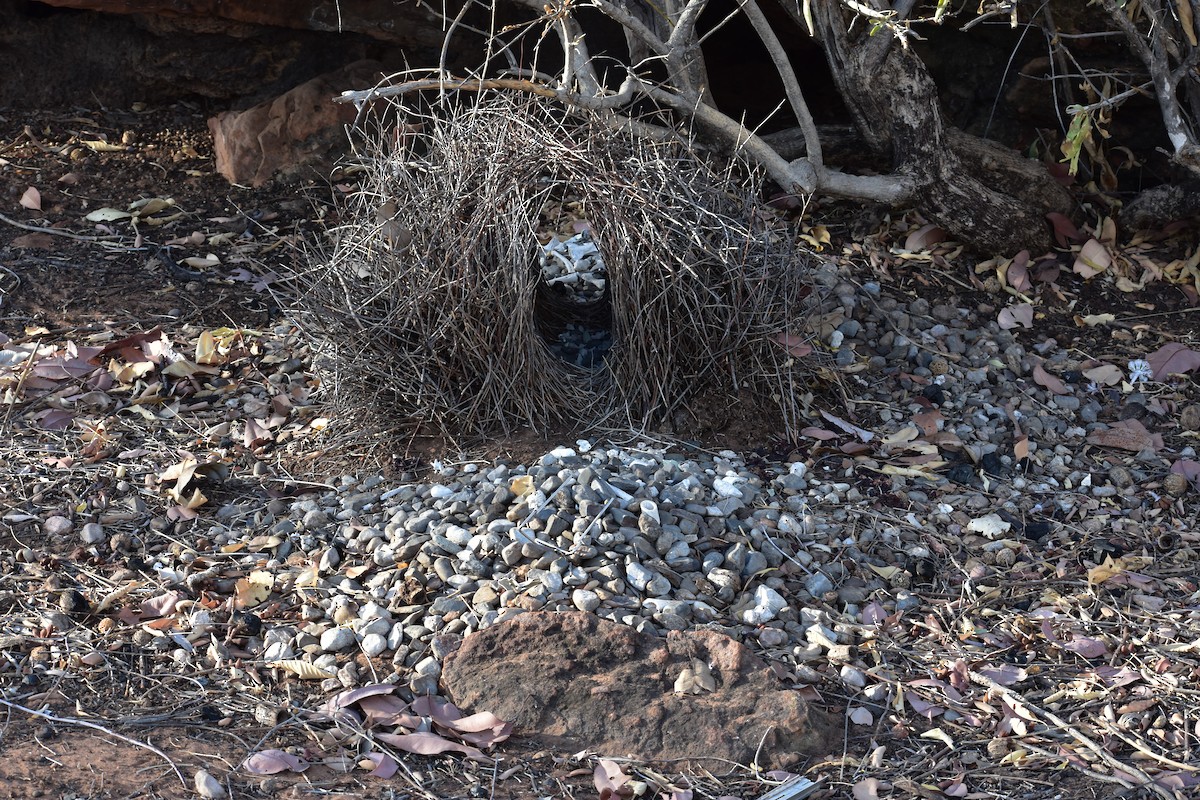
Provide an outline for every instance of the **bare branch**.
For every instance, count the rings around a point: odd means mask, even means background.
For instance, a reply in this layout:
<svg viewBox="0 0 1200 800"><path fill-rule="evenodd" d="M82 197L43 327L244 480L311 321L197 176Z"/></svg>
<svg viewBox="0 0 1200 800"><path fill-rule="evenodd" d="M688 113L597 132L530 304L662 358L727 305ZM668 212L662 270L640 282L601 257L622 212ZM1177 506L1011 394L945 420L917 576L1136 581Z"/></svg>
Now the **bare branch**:
<svg viewBox="0 0 1200 800"><path fill-rule="evenodd" d="M591 0L592 4L635 36L657 54L667 56L670 49L666 43L640 20L631 14L624 8L607 0ZM525 3L537 2L537 0L519 0Z"/></svg>
<svg viewBox="0 0 1200 800"><path fill-rule="evenodd" d="M1177 94L1179 80L1190 74L1190 70L1171 70L1167 53L1167 33L1160 14L1153 15L1149 32L1143 35L1129 14L1127 9L1113 0L1102 0L1103 6L1144 64L1152 80L1167 134L1174 150L1174 157L1177 162L1193 171L1200 171L1200 146L1197 142L1195 133L1182 114ZM1142 7L1147 14L1153 14L1154 9ZM1181 61L1190 61L1194 52Z"/></svg>
<svg viewBox="0 0 1200 800"><path fill-rule="evenodd" d="M742 8L768 52L777 72L782 80L790 104L805 138L807 159L818 169L823 165L823 156L818 132L795 72L776 34L755 0L743 0Z"/></svg>

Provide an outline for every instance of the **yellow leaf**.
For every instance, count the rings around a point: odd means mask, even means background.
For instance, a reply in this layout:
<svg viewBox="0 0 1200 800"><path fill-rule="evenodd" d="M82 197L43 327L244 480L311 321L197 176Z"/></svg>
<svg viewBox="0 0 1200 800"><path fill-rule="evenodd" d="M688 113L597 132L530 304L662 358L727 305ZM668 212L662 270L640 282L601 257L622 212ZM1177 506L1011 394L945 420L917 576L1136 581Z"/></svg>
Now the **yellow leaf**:
<svg viewBox="0 0 1200 800"><path fill-rule="evenodd" d="M1191 6L1190 0L1176 0L1176 6L1178 13L1181 28L1191 47L1196 47L1198 43Z"/></svg>
<svg viewBox="0 0 1200 800"><path fill-rule="evenodd" d="M216 341L211 331L205 330L199 335L196 347L196 363L204 365L215 365L220 363L224 360L220 355L217 349Z"/></svg>
<svg viewBox="0 0 1200 800"><path fill-rule="evenodd" d="M894 566L877 566L873 564L867 564L870 568L886 580L891 580L902 572L901 568Z"/></svg>
<svg viewBox="0 0 1200 800"><path fill-rule="evenodd" d="M175 206L175 201L170 198L149 198L135 201L129 205L129 210L137 216L149 216L163 210Z"/></svg>
<svg viewBox="0 0 1200 800"><path fill-rule="evenodd" d="M939 728L933 728L918 735L922 738L932 739L940 741L950 748L955 746L954 740L944 731Z"/></svg>
<svg viewBox="0 0 1200 800"><path fill-rule="evenodd" d="M198 508L208 502L208 498L198 489L194 489L192 495L184 501L180 497L181 505L190 510Z"/></svg>
<svg viewBox="0 0 1200 800"><path fill-rule="evenodd" d="M235 604L240 609L250 608L260 604L268 598L274 586L274 577L271 573L264 570L254 570L248 577L237 580L235 586Z"/></svg>
<svg viewBox="0 0 1200 800"><path fill-rule="evenodd" d="M883 444L892 446L909 442L917 438L920 432L915 426L910 425L905 427L886 437L882 441Z"/></svg>

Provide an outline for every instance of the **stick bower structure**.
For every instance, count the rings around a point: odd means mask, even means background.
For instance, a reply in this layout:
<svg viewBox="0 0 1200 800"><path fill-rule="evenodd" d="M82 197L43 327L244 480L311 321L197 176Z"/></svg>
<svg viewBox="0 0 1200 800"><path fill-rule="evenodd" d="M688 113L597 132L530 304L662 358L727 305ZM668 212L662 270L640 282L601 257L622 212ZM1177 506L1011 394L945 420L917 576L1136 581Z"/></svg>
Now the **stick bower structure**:
<svg viewBox="0 0 1200 800"><path fill-rule="evenodd" d="M485 93L468 105L455 98L423 102L420 110L391 99L387 127L359 147L359 189L347 195L327 249L301 273L304 318L331 349L339 387L414 422L435 424L450 435L504 433L520 427L653 426L678 415L694 396L744 398L779 409L785 428L794 423L807 369L795 353L809 293L808 257L758 203L759 180L738 164L717 165L683 141L647 140L611 120L581 115L540 98ZM604 270L582 302L545 278L546 246L566 207L572 212L566 237L583 230ZM564 348L563 340L581 336L585 340Z"/></svg>

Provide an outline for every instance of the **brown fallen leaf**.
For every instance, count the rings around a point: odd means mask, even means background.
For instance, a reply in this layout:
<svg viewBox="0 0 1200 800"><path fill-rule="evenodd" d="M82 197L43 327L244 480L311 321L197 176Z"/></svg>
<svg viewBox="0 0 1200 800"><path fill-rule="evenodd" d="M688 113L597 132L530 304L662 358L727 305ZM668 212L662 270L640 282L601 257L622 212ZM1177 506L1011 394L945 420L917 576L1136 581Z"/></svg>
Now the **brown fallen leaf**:
<svg viewBox="0 0 1200 800"><path fill-rule="evenodd" d="M805 338L797 335L784 332L774 335L773 340L784 348L792 357L801 358L810 355L813 351L812 345L807 342Z"/></svg>
<svg viewBox="0 0 1200 800"><path fill-rule="evenodd" d="M14 238L9 244L15 248L24 248L53 250L57 248L57 240L53 236L43 233L28 233Z"/></svg>
<svg viewBox="0 0 1200 800"><path fill-rule="evenodd" d="M1059 395L1064 395L1068 393L1068 389L1062 380L1046 371L1039 363L1033 367L1032 374L1036 383L1044 387L1054 394Z"/></svg>
<svg viewBox="0 0 1200 800"><path fill-rule="evenodd" d="M1087 439L1089 443L1104 447L1108 447L1136 452L1146 449L1159 450L1163 447L1163 440L1161 434L1151 434L1141 422L1135 419L1128 419L1111 423L1108 429L1095 430L1088 434Z"/></svg>
<svg viewBox="0 0 1200 800"><path fill-rule="evenodd" d="M1032 290L1032 284L1029 275L1029 268L1030 255L1028 250L1022 250L1015 256L1004 272L1004 281L1017 292L1026 293Z"/></svg>
<svg viewBox="0 0 1200 800"><path fill-rule="evenodd" d="M909 234L906 238L904 249L909 252L916 252L929 249L935 245L947 239L947 232L934 224L927 224Z"/></svg>
<svg viewBox="0 0 1200 800"><path fill-rule="evenodd" d="M1178 342L1171 342L1164 345L1146 357L1146 361L1151 365L1154 381L1160 381L1172 374L1185 374L1200 368L1200 351L1194 350Z"/></svg>
<svg viewBox="0 0 1200 800"><path fill-rule="evenodd" d="M459 752L473 759L479 760L490 761L478 748L455 742L431 732L413 732L415 733L396 734L379 733L375 735L377 739L406 752L422 755L432 755L449 752Z"/></svg>

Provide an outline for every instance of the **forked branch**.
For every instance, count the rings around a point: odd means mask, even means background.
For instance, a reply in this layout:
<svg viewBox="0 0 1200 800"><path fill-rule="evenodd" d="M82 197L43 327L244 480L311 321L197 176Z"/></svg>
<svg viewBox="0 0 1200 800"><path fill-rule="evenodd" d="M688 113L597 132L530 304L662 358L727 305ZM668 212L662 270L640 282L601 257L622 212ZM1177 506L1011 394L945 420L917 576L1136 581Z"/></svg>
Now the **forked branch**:
<svg viewBox="0 0 1200 800"><path fill-rule="evenodd" d="M916 187L907 176L855 176L825 167L818 132L796 74L779 39L756 0L741 0L741 7L765 47L785 87L788 102L799 123L806 147L805 157L789 161L747 126L713 106L706 86L697 23L709 0L688 0L684 4L667 3L664 11L655 10L649 24L635 12L637 7L617 0L591 0L589 4L623 27L633 50L636 44L649 57L625 65L626 76L615 91L605 87L594 66L587 47L586 34L574 16L570 0L551 6L540 0L518 0L544 14L545 24L556 31L566 64L557 76L544 76L522 71L520 77L457 78L444 74L342 95L337 102L367 103L371 100L431 89L467 91L498 90L515 91L553 99L576 108L614 113L640 99L649 99L722 144L728 154L744 156L762 166L787 193L822 194L896 204L910 198ZM664 128L642 124L631 127L660 136ZM652 75L657 64L666 71L666 79ZM615 121L628 126L630 119L618 116Z"/></svg>

